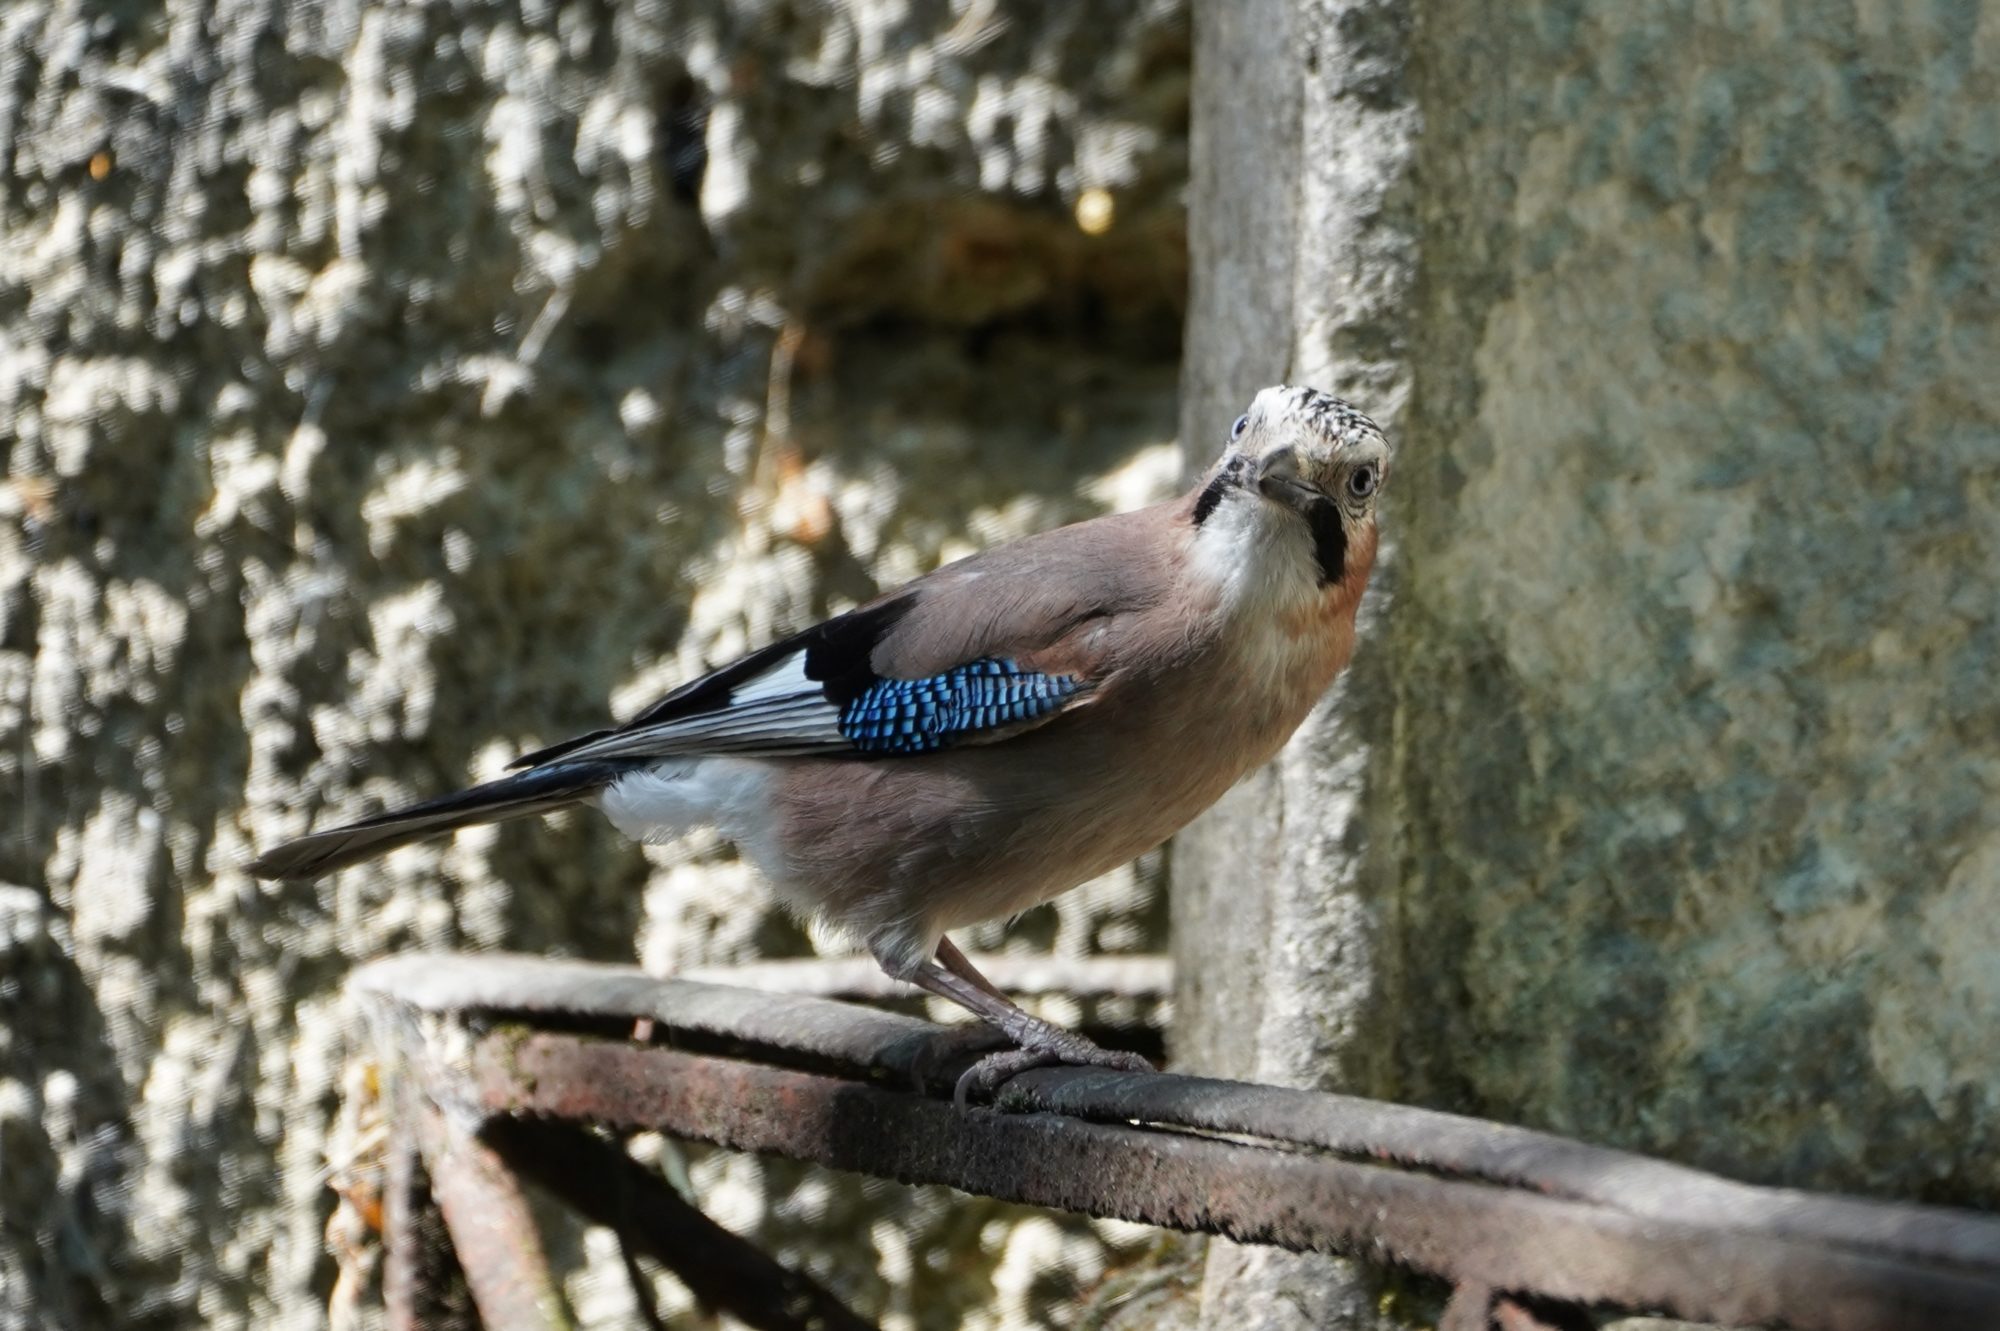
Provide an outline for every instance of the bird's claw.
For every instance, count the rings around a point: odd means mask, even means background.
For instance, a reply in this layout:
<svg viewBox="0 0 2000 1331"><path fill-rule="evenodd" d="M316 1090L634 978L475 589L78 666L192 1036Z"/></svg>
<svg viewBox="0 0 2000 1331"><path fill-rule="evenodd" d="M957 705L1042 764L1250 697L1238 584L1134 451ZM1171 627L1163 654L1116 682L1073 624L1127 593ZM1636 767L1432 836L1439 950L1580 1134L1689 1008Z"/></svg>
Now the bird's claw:
<svg viewBox="0 0 2000 1331"><path fill-rule="evenodd" d="M997 1045L1009 1044L1006 1035L989 1025L981 1022L954 1026L929 1037L916 1053L910 1072L916 1091L921 1094L937 1072L961 1058L993 1049Z"/></svg>
<svg viewBox="0 0 2000 1331"><path fill-rule="evenodd" d="M1150 1062L1137 1054L1118 1050L1107 1050L1079 1036L1060 1045L1018 1048L999 1051L982 1058L960 1076L954 1087L953 1103L960 1112L968 1110L974 1094L990 1100L1003 1084L1020 1073L1038 1067L1058 1065L1095 1066L1117 1071L1148 1072L1155 1070Z"/></svg>

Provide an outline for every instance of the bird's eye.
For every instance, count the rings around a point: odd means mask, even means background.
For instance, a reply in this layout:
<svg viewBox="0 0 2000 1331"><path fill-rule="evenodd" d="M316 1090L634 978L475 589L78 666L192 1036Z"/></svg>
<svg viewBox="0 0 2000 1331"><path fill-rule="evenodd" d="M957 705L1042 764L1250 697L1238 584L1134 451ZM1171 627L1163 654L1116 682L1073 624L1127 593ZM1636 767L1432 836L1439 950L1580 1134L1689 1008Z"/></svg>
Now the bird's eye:
<svg viewBox="0 0 2000 1331"><path fill-rule="evenodd" d="M1365 500L1374 493L1378 485L1378 475L1374 466L1364 465L1351 472L1347 482L1347 490L1353 498Z"/></svg>
<svg viewBox="0 0 2000 1331"><path fill-rule="evenodd" d="M1230 442L1236 442L1242 435L1248 426L1248 418L1247 414L1237 418L1232 427L1229 436Z"/></svg>

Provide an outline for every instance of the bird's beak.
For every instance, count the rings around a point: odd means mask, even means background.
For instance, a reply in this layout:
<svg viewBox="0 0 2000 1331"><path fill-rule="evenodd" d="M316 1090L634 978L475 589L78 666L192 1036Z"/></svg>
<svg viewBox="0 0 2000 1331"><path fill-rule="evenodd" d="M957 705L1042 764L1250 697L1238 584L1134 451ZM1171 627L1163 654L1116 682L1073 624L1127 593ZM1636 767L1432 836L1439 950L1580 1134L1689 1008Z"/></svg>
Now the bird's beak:
<svg viewBox="0 0 2000 1331"><path fill-rule="evenodd" d="M1256 470L1257 486L1263 497L1299 510L1321 496L1320 491L1299 478L1297 457L1294 448L1288 445L1273 449L1259 459Z"/></svg>

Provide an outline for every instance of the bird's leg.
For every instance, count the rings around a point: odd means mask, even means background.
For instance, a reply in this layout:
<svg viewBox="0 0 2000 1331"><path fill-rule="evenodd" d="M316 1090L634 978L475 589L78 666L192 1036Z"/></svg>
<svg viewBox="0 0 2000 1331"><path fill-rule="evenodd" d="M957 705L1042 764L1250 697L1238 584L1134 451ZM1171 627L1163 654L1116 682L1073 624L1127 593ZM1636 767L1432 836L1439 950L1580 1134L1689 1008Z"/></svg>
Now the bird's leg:
<svg viewBox="0 0 2000 1331"><path fill-rule="evenodd" d="M1002 1032L1020 1048L988 1054L960 1077L954 1092L954 1102L963 1108L974 1090L988 1094L1017 1073L1033 1067L1059 1063L1100 1066L1129 1071L1151 1071L1151 1065L1137 1054L1105 1049L1083 1036L1024 1011L977 971L955 946L941 937L935 961L926 961L907 977L919 987L962 1006Z"/></svg>
<svg viewBox="0 0 2000 1331"><path fill-rule="evenodd" d="M944 969L976 986L998 1001L1011 1007L1012 1003L1002 991L975 968L962 951L946 936L940 935L936 949L936 960Z"/></svg>

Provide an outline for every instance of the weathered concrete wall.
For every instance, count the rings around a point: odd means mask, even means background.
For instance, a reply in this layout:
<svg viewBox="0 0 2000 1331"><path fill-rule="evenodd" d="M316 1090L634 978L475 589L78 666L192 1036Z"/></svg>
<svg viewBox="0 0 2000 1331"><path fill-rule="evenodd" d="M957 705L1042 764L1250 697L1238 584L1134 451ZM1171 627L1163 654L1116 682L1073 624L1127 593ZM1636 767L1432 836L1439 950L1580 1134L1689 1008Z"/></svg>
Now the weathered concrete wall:
<svg viewBox="0 0 2000 1331"><path fill-rule="evenodd" d="M461 783L698 669L980 543L1148 497L1175 479L1173 404L1183 285L1187 22L1176 4L617 3L99 5L26 0L0 22L0 441L8 453L0 506L0 1002L0 1327L316 1325L330 1279L320 1155L342 1056L336 987L353 962L402 947L501 947L677 965L807 949L713 844L640 852L589 818L469 834L312 887L257 884L237 867L252 849L315 824ZM840 1181L703 1159L696 1181L734 1226L815 1249L819 1274L902 1325L1041 1315L1130 1238L926 1194L903 1206ZM1141 944L1158 923L1141 876L1126 874L1009 937L1068 951ZM630 1324L622 1283L584 1276L576 1292L593 1325Z"/></svg>
<svg viewBox="0 0 2000 1331"><path fill-rule="evenodd" d="M1262 341L1395 420L1400 452L1386 507L1396 554L1358 674L1273 771L1185 844L1174 862L1177 921L1257 877L1274 885L1266 919L1206 932L1181 951L1184 993L1231 996L1184 1029L1189 1061L1307 1083L1328 1081L1658 1152L1751 1179L1999 1205L2000 944L2000 688L2000 297L2000 10L1993 6L1476 5L1456 0L1271 4L1198 15L1189 383L1205 393L1237 367L1237 329L1278 328ZM1336 1272L1236 1271L1211 1254L1208 1310L1352 1296ZM1285 236L1292 280L1240 287L1245 237ZM1249 65L1264 89L1297 88L1297 111L1215 89ZM1270 126L1254 162L1204 166L1208 150ZM1227 414L1190 396L1189 439Z"/></svg>
<svg viewBox="0 0 2000 1331"><path fill-rule="evenodd" d="M1405 828L1396 898L1407 934L1395 983L1399 1084L1765 1179L2000 1203L2000 1045L1988 1037L2000 1008L2000 846L1991 815L2000 792L2000 490L2000 213L2000 9L1811 6L1790 17L1686 4L1604 16L1549 5L1512 9L1498 35L1484 10L1444 6L1428 24L1425 79L1463 91L1428 115L1421 367L1404 490L1405 606L1390 632L1400 726L1390 785ZM1494 39L1545 77L1491 75Z"/></svg>
<svg viewBox="0 0 2000 1331"><path fill-rule="evenodd" d="M1418 125L1402 80L1402 11L1372 4L1298 7L1284 0L1198 8L1192 148L1190 313L1183 374L1182 431L1192 469L1212 461L1247 383L1309 382L1356 400L1398 439L1409 370L1403 354L1413 249L1400 195ZM1371 769L1385 689L1378 627L1396 575L1398 535L1393 514L1362 621L1363 646L1354 664L1275 764L1246 780L1174 843L1172 911L1178 970L1174 1055L1191 1070L1299 1087L1356 1089L1380 1036L1366 1025L1374 983L1374 924L1360 852L1363 779ZM1367 1273L1329 1258L1219 1242L1208 1245L1198 1315L1205 1326L1286 1328L1372 1325L1379 1295Z"/></svg>

